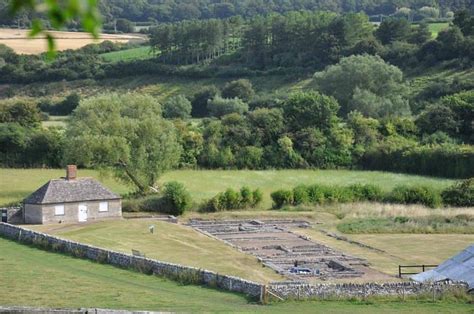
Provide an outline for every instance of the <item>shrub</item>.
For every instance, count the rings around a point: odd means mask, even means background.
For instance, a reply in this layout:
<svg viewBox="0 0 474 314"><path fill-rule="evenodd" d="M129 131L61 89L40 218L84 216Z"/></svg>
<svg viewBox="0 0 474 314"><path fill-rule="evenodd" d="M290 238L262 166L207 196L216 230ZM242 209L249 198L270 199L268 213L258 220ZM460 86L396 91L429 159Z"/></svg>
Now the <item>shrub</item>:
<svg viewBox="0 0 474 314"><path fill-rule="evenodd" d="M441 206L441 196L439 192L429 187L425 186L417 186L413 187L401 186L396 186L393 190L387 197L387 201L394 203L409 204L420 204L425 205L429 207L435 208Z"/></svg>
<svg viewBox="0 0 474 314"><path fill-rule="evenodd" d="M274 192L270 195L273 201L273 207L276 208L280 208L286 205L292 205L293 203L293 191L291 190L279 190Z"/></svg>
<svg viewBox="0 0 474 314"><path fill-rule="evenodd" d="M253 203L253 196L252 192L249 187L245 186L240 189L241 203L241 205L247 207L247 206L251 206Z"/></svg>
<svg viewBox="0 0 474 314"><path fill-rule="evenodd" d="M220 195L220 202L224 208L225 209L227 210L232 209L238 209L240 206L241 201L241 197L240 193L230 188Z"/></svg>
<svg viewBox="0 0 474 314"><path fill-rule="evenodd" d="M142 199L124 199L122 203L122 210L125 212L140 212L141 210L142 205L143 201Z"/></svg>
<svg viewBox="0 0 474 314"><path fill-rule="evenodd" d="M325 187L324 191L325 199L325 200L329 202L340 203L346 203L351 202L355 200L354 194L350 188L346 187L330 186L332 187Z"/></svg>
<svg viewBox="0 0 474 314"><path fill-rule="evenodd" d="M463 206L467 207L474 206L474 178L472 178L455 184L452 186L446 189L442 192L442 198L445 205L458 206Z"/></svg>
<svg viewBox="0 0 474 314"><path fill-rule="evenodd" d="M379 201L383 199L383 192L380 187L374 185L368 184L355 184L348 187L352 192L353 194L355 199L359 201Z"/></svg>
<svg viewBox="0 0 474 314"><path fill-rule="evenodd" d="M293 204L295 205L306 204L309 202L309 198L308 189L307 187L303 185L299 185L293 189Z"/></svg>
<svg viewBox="0 0 474 314"><path fill-rule="evenodd" d="M325 190L326 188L320 185L312 185L307 188L308 198L310 203L315 204L320 204L324 203L325 199Z"/></svg>
<svg viewBox="0 0 474 314"><path fill-rule="evenodd" d="M200 209L201 212L214 212L226 210L240 209L244 209L257 206L261 202L263 198L262 192L258 189L253 191L248 187L245 186L240 189L240 192L234 190L230 188L224 192L218 194L209 200L206 201L201 204Z"/></svg>
<svg viewBox="0 0 474 314"><path fill-rule="evenodd" d="M168 205L170 205L169 209L170 209L168 213L175 215L180 215L182 214L191 207L192 201L190 193L186 189L182 183L172 181L174 182L169 182L165 184L164 189L164 194L163 198Z"/></svg>
<svg viewBox="0 0 474 314"><path fill-rule="evenodd" d="M167 182L164 187L163 195L156 194L147 196L146 197L126 199L123 201L122 208L123 212L138 212L142 211L149 212L156 212L173 215L180 215L184 213L184 211L190 208L192 204L192 200L189 193L181 183L177 182Z"/></svg>
<svg viewBox="0 0 474 314"><path fill-rule="evenodd" d="M252 192L253 200L252 207L255 207L262 202L263 198L263 194L261 190L257 188L257 189Z"/></svg>
<svg viewBox="0 0 474 314"><path fill-rule="evenodd" d="M211 115L217 117L221 117L228 114L234 113L243 114L248 111L248 106L245 102L238 98L226 99L220 97L219 95L208 101L207 109Z"/></svg>
<svg viewBox="0 0 474 314"><path fill-rule="evenodd" d="M190 101L183 95L179 95L172 97L165 102L163 108L163 117L170 119L178 118L182 119L186 119L191 117L192 106Z"/></svg>

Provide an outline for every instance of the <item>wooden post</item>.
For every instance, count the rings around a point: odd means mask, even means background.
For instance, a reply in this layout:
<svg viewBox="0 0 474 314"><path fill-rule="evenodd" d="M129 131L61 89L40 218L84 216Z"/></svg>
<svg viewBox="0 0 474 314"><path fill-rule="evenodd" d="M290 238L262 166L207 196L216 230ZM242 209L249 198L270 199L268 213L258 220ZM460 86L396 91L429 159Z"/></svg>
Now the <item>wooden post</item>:
<svg viewBox="0 0 474 314"><path fill-rule="evenodd" d="M260 303L265 304L263 305L267 304L266 299L266 285L262 285L261 288L260 299Z"/></svg>
<svg viewBox="0 0 474 314"><path fill-rule="evenodd" d="M401 274L401 265L399 265L399 277L400 279L402 275Z"/></svg>

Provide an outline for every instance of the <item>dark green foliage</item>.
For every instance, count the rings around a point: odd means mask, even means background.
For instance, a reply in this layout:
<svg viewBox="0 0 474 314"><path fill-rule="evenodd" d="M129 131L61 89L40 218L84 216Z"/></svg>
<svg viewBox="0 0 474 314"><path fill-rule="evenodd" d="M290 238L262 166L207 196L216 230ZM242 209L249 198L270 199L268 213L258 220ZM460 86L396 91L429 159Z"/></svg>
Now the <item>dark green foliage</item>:
<svg viewBox="0 0 474 314"><path fill-rule="evenodd" d="M37 127L41 120L41 116L40 112L37 107L34 103L17 100L13 99L5 102L0 102L0 123L17 123L22 126L27 127Z"/></svg>
<svg viewBox="0 0 474 314"><path fill-rule="evenodd" d="M409 37L411 32L411 28L410 24L406 19L400 18L390 18L384 20L380 25L375 33L377 37L383 45L391 43L395 41L401 41L405 40Z"/></svg>
<svg viewBox="0 0 474 314"><path fill-rule="evenodd" d="M69 115L76 109L79 104L80 100L80 96L76 93L72 93L66 97L63 101L56 104L54 104L47 100L40 103L39 107L41 111L46 112L52 115L57 115L62 116Z"/></svg>
<svg viewBox="0 0 474 314"><path fill-rule="evenodd" d="M191 113L193 117L204 117L209 115L209 112L207 108L208 102L214 98L220 91L214 86L210 86L203 88L194 95L192 101L191 100L192 106L192 113Z"/></svg>
<svg viewBox="0 0 474 314"><path fill-rule="evenodd" d="M207 108L210 114L211 115L217 117L221 117L225 115L233 113L237 113L242 114L248 111L248 106L245 102L238 98L228 99L221 98L219 95L214 98L209 100L208 103Z"/></svg>
<svg viewBox="0 0 474 314"><path fill-rule="evenodd" d="M163 197L165 202L169 204L169 208L167 211L167 213L175 215L181 215L187 210L191 207L192 203L191 196L184 186L184 185L178 182L169 182L164 185Z"/></svg>
<svg viewBox="0 0 474 314"><path fill-rule="evenodd" d="M255 93L252 84L249 80L243 79L233 81L226 84L222 90L222 98L237 98L241 99L246 102L249 102L253 97Z"/></svg>
<svg viewBox="0 0 474 314"><path fill-rule="evenodd" d="M180 182L169 182L164 185L164 189L162 194L153 194L145 197L141 196L124 199L122 206L123 212L156 212L166 214L175 215L177 216L182 214L192 206L192 200L190 194Z"/></svg>
<svg viewBox="0 0 474 314"><path fill-rule="evenodd" d="M191 116L192 106L190 101L183 95L179 95L172 97L165 102L163 106L163 117L170 119L174 119L178 118L183 119L190 118Z"/></svg>
<svg viewBox="0 0 474 314"><path fill-rule="evenodd" d="M442 198L445 205L470 207L474 206L474 178L470 178L472 179L465 180L457 183L450 187L446 189L442 192Z"/></svg>
<svg viewBox="0 0 474 314"><path fill-rule="evenodd" d="M387 196L386 200L393 203L406 204L419 204L427 206L432 208L436 208L440 206L442 202L440 192L429 187L425 186L416 186L412 187L404 186L398 186L393 189L393 191Z"/></svg>
<svg viewBox="0 0 474 314"><path fill-rule="evenodd" d="M305 204L309 202L309 196L308 189L307 187L303 185L299 185L293 189L293 204L296 205Z"/></svg>
<svg viewBox="0 0 474 314"><path fill-rule="evenodd" d="M243 209L253 208L257 206L262 200L263 196L261 191L257 189L253 191L248 187L245 186L240 189L240 191L236 191L230 188L223 192L218 194L214 197L202 203L200 207L200 212L214 212L230 210Z"/></svg>
<svg viewBox="0 0 474 314"><path fill-rule="evenodd" d="M367 151L361 159L359 164L365 169L392 171L406 173L422 174L434 176L454 178L468 178L474 176L474 147L465 145L465 146L449 144L433 145L419 145L412 143L399 143L392 141L386 141L375 146Z"/></svg>
<svg viewBox="0 0 474 314"><path fill-rule="evenodd" d="M134 32L135 26L134 28L134 24L130 21L126 19L121 18L116 20L116 30L120 32L126 33L130 33Z"/></svg>
<svg viewBox="0 0 474 314"><path fill-rule="evenodd" d="M304 93L300 92L291 94L283 106L285 119L286 121L292 129L299 129L314 126L320 130L325 131L329 130L332 126L338 122L337 113L339 106L337 102L334 98L323 95L317 92L310 92Z"/></svg>
<svg viewBox="0 0 474 314"><path fill-rule="evenodd" d="M348 187L352 192L354 196L354 199L360 201L381 201L383 198L384 194L381 188L378 186L370 184L355 184Z"/></svg>
<svg viewBox="0 0 474 314"><path fill-rule="evenodd" d="M282 189L271 193L271 197L273 201L273 207L276 208L280 208L287 205L292 205L294 201L293 195L293 191L291 190L284 190Z"/></svg>

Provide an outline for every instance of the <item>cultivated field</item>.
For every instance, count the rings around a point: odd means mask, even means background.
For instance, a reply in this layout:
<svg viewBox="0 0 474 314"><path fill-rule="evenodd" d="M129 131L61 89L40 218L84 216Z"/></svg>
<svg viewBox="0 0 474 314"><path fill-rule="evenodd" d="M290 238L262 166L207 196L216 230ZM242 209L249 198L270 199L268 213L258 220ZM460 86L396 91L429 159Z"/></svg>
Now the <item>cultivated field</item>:
<svg viewBox="0 0 474 314"><path fill-rule="evenodd" d="M147 46L143 46L145 47L140 47L117 51L110 52L101 54L104 60L111 62L127 61L134 60L148 59L154 56L151 51L151 47Z"/></svg>
<svg viewBox="0 0 474 314"><path fill-rule="evenodd" d="M186 312L217 312L224 313L237 312L286 313L290 312L305 313L323 312L328 313L431 313L435 312L452 313L470 313L473 305L446 301L438 302L393 301L359 302L342 301L294 302L277 303L266 306L262 306L250 302L243 296L195 286L185 286L163 279L69 257L63 255L45 252L26 246L17 244L0 238L0 268L2 272L0 283L2 294L1 304L6 306L11 305L34 306L53 308L68 308L91 307L134 310L144 310Z"/></svg>
<svg viewBox="0 0 474 314"><path fill-rule="evenodd" d="M127 43L131 41L138 42L142 42L143 38L137 35L124 34L124 35L101 34L100 39L94 40L88 33L78 32L69 32L51 31L51 33L56 39L57 50L77 49L92 43L99 43L108 40L120 43ZM41 37L39 37L32 39L28 38L28 30L18 29L8 29L2 28L0 31L0 44L4 44L15 50L16 53L21 54L38 54L47 51L47 43L45 39Z"/></svg>
<svg viewBox="0 0 474 314"><path fill-rule="evenodd" d="M238 189L245 185L254 189L259 187L264 194L264 199L260 208L266 209L271 207L270 193L281 188L291 188L301 184L312 184L317 183L331 185L348 185L358 183L373 183L388 191L398 184L415 185L426 185L441 189L452 184L453 180L383 172L369 171L329 170L303 170L233 171L207 170L179 170L168 172L161 178L160 182L177 181L182 182L190 192L194 200L198 202L204 199L210 198L228 188ZM58 178L64 176L64 169L0 169L0 205L21 200L50 179ZM116 193L123 194L129 192L131 188L115 180L111 177L104 176L93 170L79 170L78 175L84 177L93 177L97 178Z"/></svg>

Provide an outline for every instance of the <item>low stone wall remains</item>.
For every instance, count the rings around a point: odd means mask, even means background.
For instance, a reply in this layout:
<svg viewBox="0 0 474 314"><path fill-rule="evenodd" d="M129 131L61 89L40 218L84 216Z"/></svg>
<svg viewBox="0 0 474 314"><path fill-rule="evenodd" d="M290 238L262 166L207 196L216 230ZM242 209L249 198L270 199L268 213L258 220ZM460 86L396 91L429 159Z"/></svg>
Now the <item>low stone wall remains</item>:
<svg viewBox="0 0 474 314"><path fill-rule="evenodd" d="M49 251L65 253L77 257L92 260L96 262L110 264L121 268L132 269L147 274L152 274L165 277L185 283L189 283L200 284L228 291L240 293L247 295L254 298L260 298L263 288L261 284L249 281L241 278L219 274L211 271L185 266L127 254L104 249L63 239L42 233L5 223L0 223L0 236L15 241L27 244L31 244Z"/></svg>

